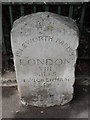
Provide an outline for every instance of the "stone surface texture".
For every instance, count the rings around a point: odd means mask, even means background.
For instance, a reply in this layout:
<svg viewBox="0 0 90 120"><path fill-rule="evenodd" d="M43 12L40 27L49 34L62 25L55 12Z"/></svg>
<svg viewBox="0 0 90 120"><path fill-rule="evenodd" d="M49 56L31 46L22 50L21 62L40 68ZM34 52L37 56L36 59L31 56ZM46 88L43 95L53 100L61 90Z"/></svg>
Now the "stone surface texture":
<svg viewBox="0 0 90 120"><path fill-rule="evenodd" d="M11 32L11 41L13 54L14 58L14 62L16 74L16 78L18 83L18 88L20 96L20 98L23 104L31 105L41 107L47 107L57 105L63 105L67 103L72 100L73 96L73 87L75 80L75 67L77 56L77 50L79 38L78 33L78 28L75 22L70 18L58 15L53 13L47 12L40 12L25 16L24 16L15 21Z"/></svg>

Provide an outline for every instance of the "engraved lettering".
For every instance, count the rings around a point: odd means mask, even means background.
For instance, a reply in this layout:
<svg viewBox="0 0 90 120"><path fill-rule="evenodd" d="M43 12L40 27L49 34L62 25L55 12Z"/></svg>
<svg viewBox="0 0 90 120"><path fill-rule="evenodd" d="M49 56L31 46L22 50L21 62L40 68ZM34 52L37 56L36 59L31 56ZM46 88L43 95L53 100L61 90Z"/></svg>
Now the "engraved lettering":
<svg viewBox="0 0 90 120"><path fill-rule="evenodd" d="M39 64L44 65L44 58L42 61L39 59L37 59L37 65L41 65Z"/></svg>
<svg viewBox="0 0 90 120"><path fill-rule="evenodd" d="M36 61L33 59L29 59L28 62L28 64L32 66L36 64Z"/></svg>
<svg viewBox="0 0 90 120"><path fill-rule="evenodd" d="M57 59L55 62L56 65L60 65L63 64L63 60L61 59Z"/></svg>
<svg viewBox="0 0 90 120"><path fill-rule="evenodd" d="M53 64L53 60L51 59L46 59L46 65L52 65Z"/></svg>

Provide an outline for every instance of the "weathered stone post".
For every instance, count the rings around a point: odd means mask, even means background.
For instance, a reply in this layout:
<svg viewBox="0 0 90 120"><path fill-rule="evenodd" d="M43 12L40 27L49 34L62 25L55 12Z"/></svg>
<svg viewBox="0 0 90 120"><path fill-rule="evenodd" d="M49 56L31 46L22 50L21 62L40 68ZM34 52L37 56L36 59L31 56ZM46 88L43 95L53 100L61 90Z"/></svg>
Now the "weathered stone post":
<svg viewBox="0 0 90 120"><path fill-rule="evenodd" d="M13 54L14 58L14 62L18 87L19 92L22 103L24 103L35 106L44 107L52 106L57 105L63 105L67 103L72 100L73 96L73 85L75 81L75 65L77 57L77 53L76 50L78 46L78 29L74 21L70 18L51 13L47 12L40 12L38 13L37 13L25 16L15 21L11 32L11 41Z"/></svg>

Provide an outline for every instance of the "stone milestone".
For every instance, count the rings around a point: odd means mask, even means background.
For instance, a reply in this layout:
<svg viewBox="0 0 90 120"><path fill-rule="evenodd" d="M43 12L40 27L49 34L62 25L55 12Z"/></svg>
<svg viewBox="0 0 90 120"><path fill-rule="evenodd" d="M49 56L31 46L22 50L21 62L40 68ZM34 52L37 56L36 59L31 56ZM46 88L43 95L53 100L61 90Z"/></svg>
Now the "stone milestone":
<svg viewBox="0 0 90 120"><path fill-rule="evenodd" d="M63 105L67 103L72 100L73 96L73 87L75 80L75 67L77 56L77 50L79 38L78 35L78 28L75 22L70 18L58 15L53 13L47 12L39 12L30 15L24 16L15 21L11 32L11 41L13 54L14 58L14 62L19 93L21 101L24 104L42 107L47 107L57 105Z"/></svg>

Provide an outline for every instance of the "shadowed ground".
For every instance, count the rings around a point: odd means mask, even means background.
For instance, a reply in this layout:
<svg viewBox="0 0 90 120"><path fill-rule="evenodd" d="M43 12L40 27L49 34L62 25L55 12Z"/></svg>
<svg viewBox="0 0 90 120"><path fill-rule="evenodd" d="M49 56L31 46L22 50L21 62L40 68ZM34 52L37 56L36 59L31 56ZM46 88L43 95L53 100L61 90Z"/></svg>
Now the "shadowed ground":
<svg viewBox="0 0 90 120"><path fill-rule="evenodd" d="M90 88L90 87L81 85L80 87L80 85L76 85L74 88L74 96L73 100L69 103L63 106L57 106L45 108L42 108L30 106L25 106L21 105L20 100L19 102L19 97L17 87L3 87L2 90L2 102L3 100L2 107L2 112L3 118L88 118L88 110L89 106L88 101L89 97L88 95L88 91Z"/></svg>

